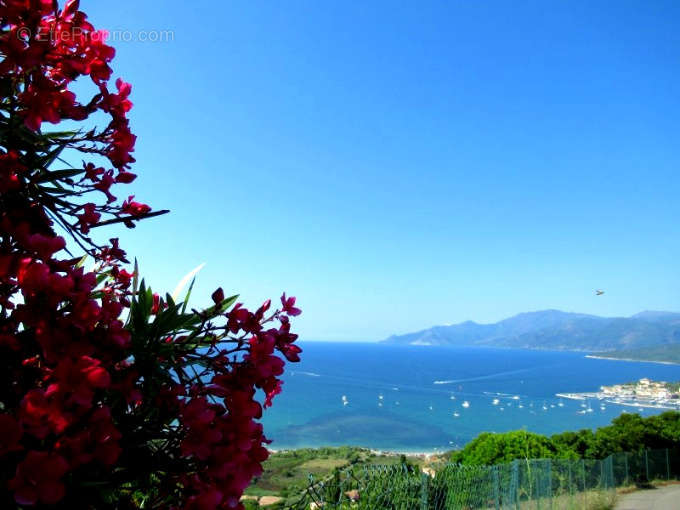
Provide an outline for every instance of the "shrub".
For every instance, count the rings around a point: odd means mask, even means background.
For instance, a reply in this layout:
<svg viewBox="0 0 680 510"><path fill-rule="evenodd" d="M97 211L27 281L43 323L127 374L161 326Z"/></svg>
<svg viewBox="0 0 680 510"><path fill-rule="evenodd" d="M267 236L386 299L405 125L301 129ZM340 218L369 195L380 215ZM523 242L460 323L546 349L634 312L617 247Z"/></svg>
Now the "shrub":
<svg viewBox="0 0 680 510"><path fill-rule="evenodd" d="M280 308L271 312L269 300L252 313L218 288L212 295L213 305L203 310L187 310L187 303L154 294L128 265L128 259L116 238L102 244L90 236L93 229L117 222L132 228L138 220L162 214L130 196L121 203L113 193L115 185L132 183L136 176L131 171L135 141L128 122L131 86L119 78L111 88L113 49L106 44L106 33L95 30L75 0L68 0L62 9L52 0L0 0L0 325L0 459L0 506L67 508L243 508L238 499L251 478L261 473L261 462L267 458L266 439L258 419L280 389L284 360L299 360L289 318L300 313L293 298L282 295ZM77 79L90 79L95 91L84 100L69 89ZM46 123L59 124L62 120L78 127L69 131L44 131ZM83 269L84 256L94 258L95 268L88 272ZM66 160L80 156L88 160L74 168ZM102 129L91 123L103 117L107 121Z"/></svg>

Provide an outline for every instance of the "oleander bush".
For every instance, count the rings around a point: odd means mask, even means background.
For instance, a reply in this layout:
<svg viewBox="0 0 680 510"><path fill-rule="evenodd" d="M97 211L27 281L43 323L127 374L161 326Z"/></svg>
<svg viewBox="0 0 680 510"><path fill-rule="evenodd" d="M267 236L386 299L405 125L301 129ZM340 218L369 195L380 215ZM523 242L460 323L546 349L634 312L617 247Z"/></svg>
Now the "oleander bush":
<svg viewBox="0 0 680 510"><path fill-rule="evenodd" d="M271 309L269 300L252 312L218 288L212 295L212 306L198 310L167 296L156 294L142 281L116 237L103 242L92 234L116 222L133 228L138 221L164 213L134 199L132 195L120 201L115 188L132 183L136 177L132 170L135 139L129 124L131 85L118 78L112 86L114 49L106 44L106 32L95 30L75 0L60 7L56 0L0 0L0 339L0 507L81 509L178 508L202 510L244 508L238 499L267 456L266 439L258 419L280 389L285 360L298 362L300 350L290 329L290 317L300 314L293 297L282 296L279 308ZM75 95L73 84L89 82L91 96Z"/></svg>

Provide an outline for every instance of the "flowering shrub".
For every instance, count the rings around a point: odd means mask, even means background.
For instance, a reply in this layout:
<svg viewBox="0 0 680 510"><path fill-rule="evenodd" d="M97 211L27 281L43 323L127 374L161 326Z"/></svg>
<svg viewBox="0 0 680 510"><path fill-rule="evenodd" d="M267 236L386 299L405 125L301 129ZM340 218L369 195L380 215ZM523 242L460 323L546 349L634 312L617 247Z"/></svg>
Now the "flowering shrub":
<svg viewBox="0 0 680 510"><path fill-rule="evenodd" d="M280 389L284 360L299 361L295 334L291 334L289 317L300 314L293 297L282 296L280 308L270 311L269 300L252 313L219 289L212 294L213 305L203 310L187 310L187 303L156 295L126 265L128 261L116 238L98 245L90 230L119 221L132 228L137 220L163 213L129 197L120 202L113 193L114 185L134 182L131 170L135 140L128 123L131 86L119 79L111 86L113 48L107 45L105 33L95 30L75 0L68 0L62 9L53 0L0 0L0 291L0 508L181 508L201 510L242 507L238 499L267 456L265 436L258 419ZM95 92L84 101L68 88L78 79L91 80ZM83 127L68 131L45 131L46 123L57 124L63 120ZM88 159L77 169L66 162L73 155ZM85 272L83 254L95 260L94 270ZM103 129L85 124L106 117ZM263 404L256 398L261 389Z"/></svg>

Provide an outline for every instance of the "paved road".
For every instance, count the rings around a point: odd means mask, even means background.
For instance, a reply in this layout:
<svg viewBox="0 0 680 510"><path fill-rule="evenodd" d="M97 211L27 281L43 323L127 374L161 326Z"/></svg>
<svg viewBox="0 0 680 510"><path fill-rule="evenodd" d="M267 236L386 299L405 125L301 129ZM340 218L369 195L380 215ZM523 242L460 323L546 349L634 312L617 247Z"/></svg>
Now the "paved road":
<svg viewBox="0 0 680 510"><path fill-rule="evenodd" d="M619 501L615 507L615 510L676 510L680 509L680 484L676 485L669 485L655 489L643 490L639 490L620 497Z"/></svg>

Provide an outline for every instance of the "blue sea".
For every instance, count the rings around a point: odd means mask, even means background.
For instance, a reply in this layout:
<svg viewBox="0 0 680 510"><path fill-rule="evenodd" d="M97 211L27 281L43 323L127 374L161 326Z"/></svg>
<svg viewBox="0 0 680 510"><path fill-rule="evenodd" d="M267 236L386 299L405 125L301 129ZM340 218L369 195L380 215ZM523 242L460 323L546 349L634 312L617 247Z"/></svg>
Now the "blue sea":
<svg viewBox="0 0 680 510"><path fill-rule="evenodd" d="M601 386L637 380L643 377L669 381L680 380L680 365L605 360L586 358L584 353L477 348L410 346L363 343L303 342L302 362L287 364L282 393L275 398L273 406L265 411L263 419L266 435L272 440L271 449L349 445L396 451L431 452L448 450L462 446L483 431L499 432L520 429L545 434L603 426L623 412L640 412L643 416L663 412L655 409L641 409L612 404L601 405L597 400L590 402L593 412L583 413L582 401L556 398L556 393L594 392Z"/></svg>

